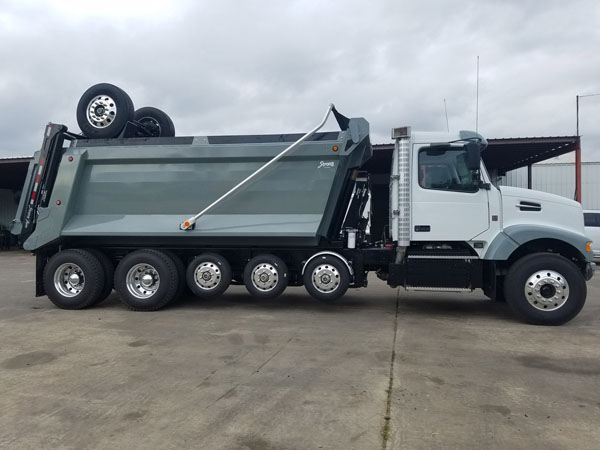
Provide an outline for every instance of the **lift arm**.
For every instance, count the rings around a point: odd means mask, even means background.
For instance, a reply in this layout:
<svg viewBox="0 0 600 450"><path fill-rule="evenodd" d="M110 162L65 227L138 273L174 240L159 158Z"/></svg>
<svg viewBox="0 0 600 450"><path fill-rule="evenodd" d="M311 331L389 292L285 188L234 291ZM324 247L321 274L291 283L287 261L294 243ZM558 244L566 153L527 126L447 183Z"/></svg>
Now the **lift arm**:
<svg viewBox="0 0 600 450"><path fill-rule="evenodd" d="M239 183L224 194L201 211L180 224L179 228L182 230L191 230L198 219L239 189L266 169L312 136L323 127L332 111L333 111L339 123L338 114L336 110L334 104L330 104L322 121L314 128L295 142L293 143L268 162Z"/></svg>

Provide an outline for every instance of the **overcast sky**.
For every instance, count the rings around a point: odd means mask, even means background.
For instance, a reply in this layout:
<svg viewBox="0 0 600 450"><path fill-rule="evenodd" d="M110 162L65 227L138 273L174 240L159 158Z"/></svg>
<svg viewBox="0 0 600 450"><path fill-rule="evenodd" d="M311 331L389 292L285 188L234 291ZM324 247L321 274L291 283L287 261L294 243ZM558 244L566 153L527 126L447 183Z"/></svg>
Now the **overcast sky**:
<svg viewBox="0 0 600 450"><path fill-rule="evenodd" d="M372 143L388 143L391 127L409 125L421 130L446 130L444 102L446 98L450 131L475 128L477 55L480 59L479 131L488 137L507 137L575 135L575 95L600 93L600 4L599 0L437 1L249 1L105 0L98 2L79 0L0 0L0 157L30 155L40 147L44 125L49 121L67 124L70 130L78 131L75 110L80 96L89 86L101 82L113 83L128 91L136 107L155 106L172 116L178 135L196 135L305 132L320 121L330 101L346 116L364 116L371 123ZM584 160L600 161L600 96L581 98L580 119ZM337 129L333 119L327 129Z"/></svg>

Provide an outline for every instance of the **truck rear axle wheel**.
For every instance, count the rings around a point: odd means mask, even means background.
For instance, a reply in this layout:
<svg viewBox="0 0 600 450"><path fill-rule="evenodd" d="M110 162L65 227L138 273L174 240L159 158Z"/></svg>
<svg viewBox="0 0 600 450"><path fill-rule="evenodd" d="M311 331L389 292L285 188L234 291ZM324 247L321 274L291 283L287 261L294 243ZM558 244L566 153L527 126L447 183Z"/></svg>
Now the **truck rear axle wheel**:
<svg viewBox="0 0 600 450"><path fill-rule="evenodd" d="M186 274L186 279L189 287L195 295L206 298L222 294L227 289L231 282L232 272L229 263L224 258L219 255L210 253L207 253L196 256L188 266Z"/></svg>
<svg viewBox="0 0 600 450"><path fill-rule="evenodd" d="M98 304L105 300L109 296L113 289L114 285L114 266L110 258L106 254L99 250L90 248L86 250L95 256L98 260L103 270L104 276L104 282L103 287L100 294L96 300L95 299L94 305Z"/></svg>
<svg viewBox="0 0 600 450"><path fill-rule="evenodd" d="M303 277L305 287L309 294L315 298L322 301L333 301L344 295L348 288L350 283L350 274L344 262L332 255L322 255L309 262L305 269Z"/></svg>
<svg viewBox="0 0 600 450"><path fill-rule="evenodd" d="M260 298L274 298L280 295L286 289L288 282L288 270L286 264L279 257L268 254L253 257L247 264L244 271L244 283L248 291L252 296Z"/></svg>
<svg viewBox="0 0 600 450"><path fill-rule="evenodd" d="M144 311L153 311L162 308L175 298L179 284L179 276L176 264L168 255L160 251L148 249L142 249L128 254L120 262L115 272L115 288L120 295L123 303L133 310Z"/></svg>
<svg viewBox="0 0 600 450"><path fill-rule="evenodd" d="M76 249L69 249L57 253L50 258L44 270L44 288L51 301L61 309L83 309L95 303L101 294L105 282L103 269L97 258L88 251Z"/></svg>

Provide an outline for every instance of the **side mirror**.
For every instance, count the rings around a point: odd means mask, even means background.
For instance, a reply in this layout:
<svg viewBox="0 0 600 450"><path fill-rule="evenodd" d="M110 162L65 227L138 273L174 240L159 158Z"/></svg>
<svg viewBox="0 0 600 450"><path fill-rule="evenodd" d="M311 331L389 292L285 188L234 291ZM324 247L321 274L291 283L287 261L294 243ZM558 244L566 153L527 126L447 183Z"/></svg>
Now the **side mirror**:
<svg viewBox="0 0 600 450"><path fill-rule="evenodd" d="M466 150L467 150L468 158L467 162L469 170L473 171L481 169L480 168L481 154L480 145L474 142L470 142L464 145Z"/></svg>

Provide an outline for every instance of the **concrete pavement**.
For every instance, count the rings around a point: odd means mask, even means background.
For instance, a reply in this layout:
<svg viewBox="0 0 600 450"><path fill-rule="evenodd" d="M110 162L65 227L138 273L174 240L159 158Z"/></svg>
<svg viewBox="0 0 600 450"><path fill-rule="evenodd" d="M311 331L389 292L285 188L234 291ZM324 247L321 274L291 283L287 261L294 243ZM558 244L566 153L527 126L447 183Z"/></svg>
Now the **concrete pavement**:
<svg viewBox="0 0 600 450"><path fill-rule="evenodd" d="M598 448L600 415L600 281L592 280L587 304L580 316L561 328L534 327L517 322L504 305L485 300L481 294L451 294L411 293L389 288L371 276L369 289L352 290L336 305L324 305L310 298L302 288L290 288L278 300L262 301L249 297L243 287L232 287L218 300L183 299L167 309L153 313L132 312L123 307L114 293L100 306L82 311L60 311L46 299L33 297L34 257L24 252L0 252L0 448L31 449L305 449L560 448Z"/></svg>

